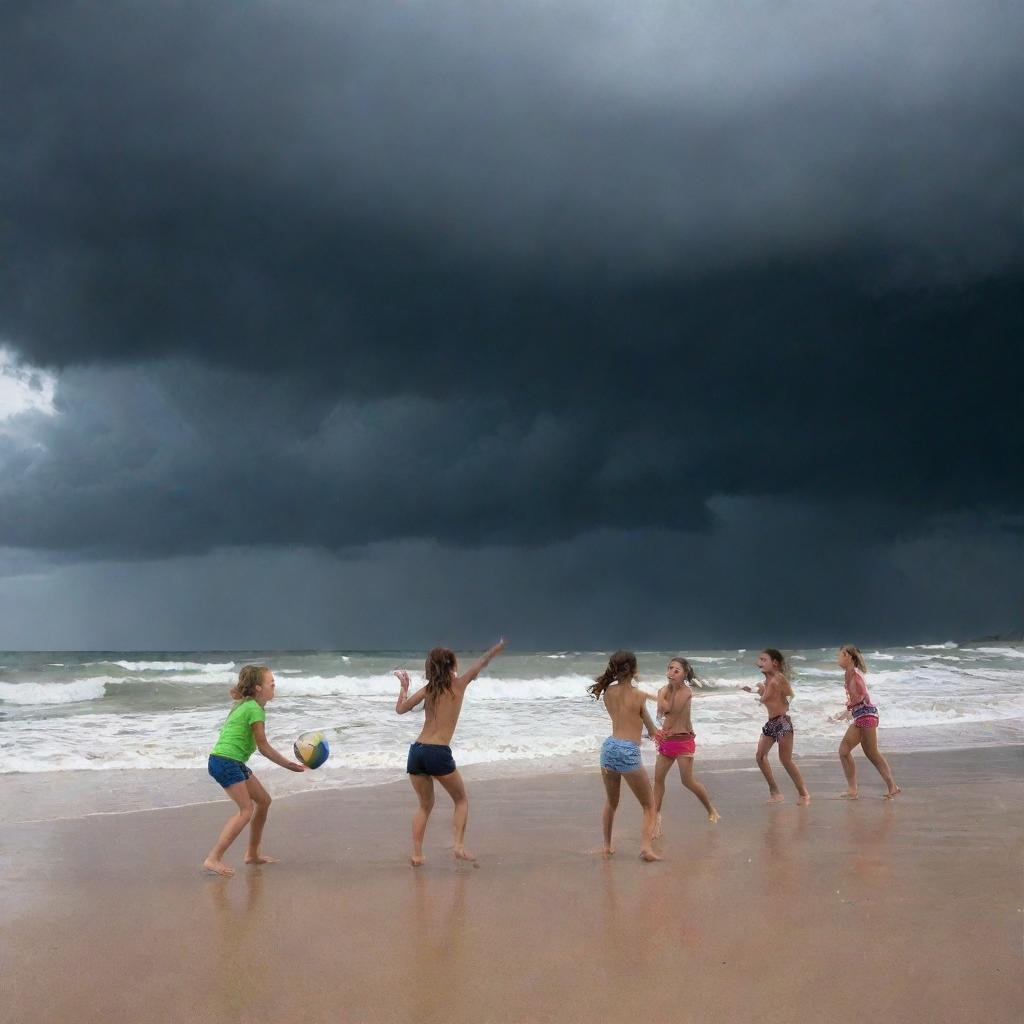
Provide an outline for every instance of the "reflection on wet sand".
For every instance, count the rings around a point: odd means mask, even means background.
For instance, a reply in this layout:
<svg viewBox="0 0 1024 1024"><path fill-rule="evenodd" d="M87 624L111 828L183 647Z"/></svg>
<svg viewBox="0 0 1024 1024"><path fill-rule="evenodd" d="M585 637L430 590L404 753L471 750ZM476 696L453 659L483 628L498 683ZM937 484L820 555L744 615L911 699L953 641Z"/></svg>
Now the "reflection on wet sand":
<svg viewBox="0 0 1024 1024"><path fill-rule="evenodd" d="M266 999L266 975L260 968L261 955L268 943L260 906L264 881L264 868L250 866L233 878L216 877L206 880L206 890L212 913L212 927L216 934L216 967L210 979L212 1003L223 1010L227 1019L235 1018L239 1013L257 1013Z"/></svg>

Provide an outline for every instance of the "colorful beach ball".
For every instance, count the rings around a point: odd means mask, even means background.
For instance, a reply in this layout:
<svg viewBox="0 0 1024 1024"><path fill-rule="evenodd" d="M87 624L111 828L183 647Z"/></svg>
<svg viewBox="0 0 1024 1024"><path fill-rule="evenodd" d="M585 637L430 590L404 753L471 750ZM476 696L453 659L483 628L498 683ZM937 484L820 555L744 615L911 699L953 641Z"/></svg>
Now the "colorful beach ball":
<svg viewBox="0 0 1024 1024"><path fill-rule="evenodd" d="M304 733L295 741L293 748L296 758L307 767L311 769L317 769L325 763L329 756L330 751L328 743L321 732Z"/></svg>

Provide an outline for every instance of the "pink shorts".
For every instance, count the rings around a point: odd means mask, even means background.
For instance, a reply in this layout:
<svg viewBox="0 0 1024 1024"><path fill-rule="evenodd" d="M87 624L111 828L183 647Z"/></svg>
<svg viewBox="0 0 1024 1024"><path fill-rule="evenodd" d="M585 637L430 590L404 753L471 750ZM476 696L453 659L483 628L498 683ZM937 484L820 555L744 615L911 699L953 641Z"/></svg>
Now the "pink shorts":
<svg viewBox="0 0 1024 1024"><path fill-rule="evenodd" d="M674 759L682 756L695 757L695 733L678 733L671 736L658 736L657 745L659 755Z"/></svg>
<svg viewBox="0 0 1024 1024"><path fill-rule="evenodd" d="M878 728L879 724L879 720L878 716L864 715L854 720L854 724L860 729L873 728Z"/></svg>

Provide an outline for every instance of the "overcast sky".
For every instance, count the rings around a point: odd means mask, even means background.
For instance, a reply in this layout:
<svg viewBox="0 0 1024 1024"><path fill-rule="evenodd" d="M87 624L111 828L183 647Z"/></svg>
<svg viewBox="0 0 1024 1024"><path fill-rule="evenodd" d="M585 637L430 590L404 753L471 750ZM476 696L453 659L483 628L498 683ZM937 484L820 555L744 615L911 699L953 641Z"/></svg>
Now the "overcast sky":
<svg viewBox="0 0 1024 1024"><path fill-rule="evenodd" d="M990 1L891 5L555 2L479 3L33 3L0 9L0 340L0 646L8 648L410 647L481 644L503 632L517 648L707 647L942 640L1024 628L1024 418L1020 412L1024 327L1024 8Z"/></svg>

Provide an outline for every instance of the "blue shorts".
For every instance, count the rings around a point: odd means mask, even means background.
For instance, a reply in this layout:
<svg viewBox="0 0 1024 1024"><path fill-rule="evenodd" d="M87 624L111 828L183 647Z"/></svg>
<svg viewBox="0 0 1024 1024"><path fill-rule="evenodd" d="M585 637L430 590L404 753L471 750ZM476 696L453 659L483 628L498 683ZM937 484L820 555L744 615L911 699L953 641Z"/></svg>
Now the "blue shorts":
<svg viewBox="0 0 1024 1024"><path fill-rule="evenodd" d="M642 767L639 744L635 742L612 737L608 737L602 744L600 762L602 769L622 773L633 771Z"/></svg>
<svg viewBox="0 0 1024 1024"><path fill-rule="evenodd" d="M246 764L223 756L211 754L208 761L208 771L211 777L223 787L226 788L237 783L246 781L253 774Z"/></svg>
<svg viewBox="0 0 1024 1024"><path fill-rule="evenodd" d="M446 776L457 770L450 746L414 742L409 749L407 764L407 773L413 775Z"/></svg>

